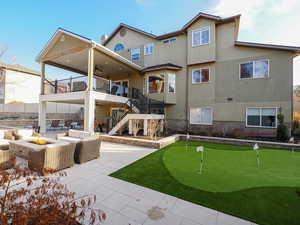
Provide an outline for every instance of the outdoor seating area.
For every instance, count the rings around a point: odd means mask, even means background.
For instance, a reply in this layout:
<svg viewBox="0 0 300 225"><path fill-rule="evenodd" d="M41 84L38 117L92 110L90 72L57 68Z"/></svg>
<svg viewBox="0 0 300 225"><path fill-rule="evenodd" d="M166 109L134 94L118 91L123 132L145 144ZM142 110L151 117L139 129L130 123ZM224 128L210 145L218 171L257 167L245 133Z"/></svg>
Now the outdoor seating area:
<svg viewBox="0 0 300 225"><path fill-rule="evenodd" d="M16 158L20 158L28 161L28 165L29 169L36 171L45 176L49 171L53 172L72 167L76 163L84 163L94 159L99 158L101 141L98 136L92 136L90 133L77 130L70 130L64 134L58 134L56 138L50 138L44 137L30 129L7 128L0 130L0 168L5 170L11 168L15 165Z"/></svg>

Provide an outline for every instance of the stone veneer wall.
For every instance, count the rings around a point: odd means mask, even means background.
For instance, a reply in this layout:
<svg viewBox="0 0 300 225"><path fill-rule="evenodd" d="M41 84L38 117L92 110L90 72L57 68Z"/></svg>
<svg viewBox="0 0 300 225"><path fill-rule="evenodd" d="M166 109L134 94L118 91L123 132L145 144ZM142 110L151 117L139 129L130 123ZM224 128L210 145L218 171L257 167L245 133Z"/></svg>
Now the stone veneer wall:
<svg viewBox="0 0 300 225"><path fill-rule="evenodd" d="M220 121L214 121L212 125L198 125L190 124L188 129L186 127L188 122L185 120L166 120L166 128L167 134L172 134L185 133L188 131L188 133L196 135L208 136L225 137L234 137L238 138L255 137L263 137L274 138L276 135L276 128L266 128L246 127L244 122L238 122L234 121L230 122ZM289 129L291 124L286 124Z"/></svg>

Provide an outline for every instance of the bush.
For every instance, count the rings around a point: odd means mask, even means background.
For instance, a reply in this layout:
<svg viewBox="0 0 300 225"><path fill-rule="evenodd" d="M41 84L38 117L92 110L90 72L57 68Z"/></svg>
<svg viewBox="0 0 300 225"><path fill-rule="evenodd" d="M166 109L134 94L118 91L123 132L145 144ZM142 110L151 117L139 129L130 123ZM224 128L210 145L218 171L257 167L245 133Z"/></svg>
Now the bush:
<svg viewBox="0 0 300 225"><path fill-rule="evenodd" d="M277 135L276 136L277 140L282 141L287 141L289 136L288 134L288 130L286 125L284 123L284 116L281 114L280 113L277 117L278 121L277 131Z"/></svg>
<svg viewBox="0 0 300 225"><path fill-rule="evenodd" d="M38 176L33 172L16 166L10 172L0 171L0 225L59 225L63 224L65 225L94 224L102 222L106 217L105 213L100 210L92 209L92 205L96 200L96 196L87 196L75 198L75 193L68 190L67 187L59 182L60 176L65 176L65 173L59 173L58 176L52 176L46 177Z"/></svg>

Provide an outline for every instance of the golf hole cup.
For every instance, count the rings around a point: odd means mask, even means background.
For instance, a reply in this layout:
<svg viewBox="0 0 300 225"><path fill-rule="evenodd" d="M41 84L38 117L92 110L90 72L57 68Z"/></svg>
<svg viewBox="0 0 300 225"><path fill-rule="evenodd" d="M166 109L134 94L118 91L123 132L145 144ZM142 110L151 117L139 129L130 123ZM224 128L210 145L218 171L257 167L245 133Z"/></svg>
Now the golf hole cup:
<svg viewBox="0 0 300 225"><path fill-rule="evenodd" d="M202 172L203 168L203 159L204 147L202 146L198 146L196 149L197 152L201 152L201 154L200 167L199 174L203 173Z"/></svg>

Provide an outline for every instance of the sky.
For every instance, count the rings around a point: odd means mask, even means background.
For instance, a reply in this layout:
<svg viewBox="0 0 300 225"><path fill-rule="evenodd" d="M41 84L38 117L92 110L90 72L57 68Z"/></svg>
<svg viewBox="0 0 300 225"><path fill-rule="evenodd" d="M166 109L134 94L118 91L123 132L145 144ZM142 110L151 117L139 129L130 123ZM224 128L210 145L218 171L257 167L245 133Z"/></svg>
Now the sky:
<svg viewBox="0 0 300 225"><path fill-rule="evenodd" d="M45 0L41 1L31 0L22 1L18 0L1 1L0 26L0 49L7 48L7 53L2 61L19 64L33 69L40 70L40 65L35 62L35 58L57 28L61 27L100 42L101 35L111 33L121 22L158 35L179 29L199 12L209 13L221 16L229 16L242 13L240 27L239 40L243 41L300 46L300 28L299 24L300 20L300 0L181 0L113 0L109 1L97 0ZM294 84L300 85L300 55L294 59ZM53 72L50 76L54 78L60 77L61 74Z"/></svg>

